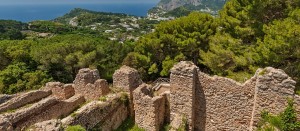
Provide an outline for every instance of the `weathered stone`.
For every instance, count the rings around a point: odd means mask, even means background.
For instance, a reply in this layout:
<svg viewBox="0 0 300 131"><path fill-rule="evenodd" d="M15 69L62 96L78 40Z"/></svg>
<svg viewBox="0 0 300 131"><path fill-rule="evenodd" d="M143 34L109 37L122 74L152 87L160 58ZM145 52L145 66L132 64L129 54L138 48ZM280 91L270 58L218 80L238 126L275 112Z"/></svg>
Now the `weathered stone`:
<svg viewBox="0 0 300 131"><path fill-rule="evenodd" d="M99 70L81 69L77 75L75 80L74 82L75 94L81 95L85 97L85 99L90 100L96 100L100 97L108 94L110 91L107 81L103 79L100 79L100 77L98 71Z"/></svg>
<svg viewBox="0 0 300 131"><path fill-rule="evenodd" d="M257 77L255 76L250 79L243 84L237 82L231 79L215 76L211 77L199 71L198 72L198 81L196 81L196 87L195 118L195 130L199 131L206 130L222 130L244 131L249 130L249 126L250 124L253 107L254 97L254 91Z"/></svg>
<svg viewBox="0 0 300 131"><path fill-rule="evenodd" d="M121 99L122 94L115 94L108 97L106 102L97 101L93 101L85 105L66 118L62 119L62 122L64 126L71 125L80 125L88 130L91 129L97 125L101 129L106 131L113 130L120 126L123 121L127 118L128 114L127 106L125 104Z"/></svg>
<svg viewBox="0 0 300 131"><path fill-rule="evenodd" d="M33 114L26 118L26 121L22 121L18 122L16 126L16 130L29 127L30 126L38 122L46 121L47 120L56 119L67 116L82 104L86 101L85 100L83 96L77 95L75 96L74 96L69 99L61 101L59 101L53 105L47 106L47 108L42 110L41 112L36 112L38 111L33 112Z"/></svg>
<svg viewBox="0 0 300 131"><path fill-rule="evenodd" d="M9 100L16 96L17 95L12 95L0 94L0 104L4 103Z"/></svg>
<svg viewBox="0 0 300 131"><path fill-rule="evenodd" d="M300 96L299 95L295 95L294 100L294 106L296 107L295 110L296 108L297 120L300 121Z"/></svg>
<svg viewBox="0 0 300 131"><path fill-rule="evenodd" d="M55 119L51 120L45 121L38 123L35 124L31 127L30 127L29 131L61 131L63 130L61 126L61 121L58 119Z"/></svg>
<svg viewBox="0 0 300 131"><path fill-rule="evenodd" d="M0 117L0 131L13 131L13 129L12 125L5 117L1 116Z"/></svg>
<svg viewBox="0 0 300 131"><path fill-rule="evenodd" d="M263 70L259 73L260 75L257 80L254 100L254 104L250 128L251 130L256 128L254 127L256 127L260 117L260 113L264 110L266 110L273 114L278 114L284 110L287 105L287 100L288 98L293 99L294 97L294 91L296 82L289 77L288 76L284 71L268 67ZM269 78L271 77L272 78L271 83L269 79ZM263 89L260 87L264 87Z"/></svg>
<svg viewBox="0 0 300 131"><path fill-rule="evenodd" d="M116 70L114 74L113 75L113 86L119 88L123 89L124 91L128 91L128 92L132 91L137 88L141 83L142 85L142 81L139 75L137 70L134 69L127 66L122 66L120 69Z"/></svg>
<svg viewBox="0 0 300 131"><path fill-rule="evenodd" d="M178 115L186 117L187 123L189 130L193 131L195 126L194 124L195 120L195 94L197 75L197 70L198 68L191 62L184 61L175 65L171 70L170 83L171 87L170 96L170 105L171 123L175 118Z"/></svg>
<svg viewBox="0 0 300 131"><path fill-rule="evenodd" d="M4 111L16 109L25 105L28 104L41 100L41 99L46 97L50 95L51 95L51 91L47 91L35 90L37 91L32 91L25 93L13 98L6 102L0 105L0 112L4 112Z"/></svg>
<svg viewBox="0 0 300 131"><path fill-rule="evenodd" d="M148 131L159 131L163 126L165 118L166 107L165 103L166 99L164 95L156 96L154 97L150 86L145 84L141 84L133 93L133 99L135 114L135 123L140 127Z"/></svg>
<svg viewBox="0 0 300 131"><path fill-rule="evenodd" d="M45 87L44 89L49 90L53 91L52 92L52 95L59 99L63 99L61 100L67 99L75 95L75 91L73 87L73 84L65 84L58 82L48 82Z"/></svg>
<svg viewBox="0 0 300 131"><path fill-rule="evenodd" d="M80 69L73 83L75 84L76 89L80 87L82 87L90 83L91 84L93 84L96 80L100 79L99 73L97 69L93 70L92 70L88 68L83 68L85 69Z"/></svg>

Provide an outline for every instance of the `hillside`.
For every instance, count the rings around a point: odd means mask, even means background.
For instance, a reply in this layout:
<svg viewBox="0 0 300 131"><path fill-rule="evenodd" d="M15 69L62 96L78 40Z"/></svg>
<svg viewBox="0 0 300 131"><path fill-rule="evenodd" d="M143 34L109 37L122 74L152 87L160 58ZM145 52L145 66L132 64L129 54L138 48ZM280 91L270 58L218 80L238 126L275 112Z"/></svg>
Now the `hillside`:
<svg viewBox="0 0 300 131"><path fill-rule="evenodd" d="M168 17L172 16L177 17L186 16L186 14L188 14L193 11L197 11L206 12L211 14L216 15L219 10L223 7L227 0L161 0L156 7L153 8L149 10L149 14L159 14L158 16L164 17Z"/></svg>

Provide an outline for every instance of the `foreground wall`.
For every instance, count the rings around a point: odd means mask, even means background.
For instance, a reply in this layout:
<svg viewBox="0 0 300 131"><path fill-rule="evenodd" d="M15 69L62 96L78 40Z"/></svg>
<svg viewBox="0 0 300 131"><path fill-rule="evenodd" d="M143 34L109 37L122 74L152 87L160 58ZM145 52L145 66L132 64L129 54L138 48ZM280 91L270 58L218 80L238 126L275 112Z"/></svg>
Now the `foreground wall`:
<svg viewBox="0 0 300 131"><path fill-rule="evenodd" d="M217 130L238 130L245 131L249 129L250 122L254 103L254 91L257 77L255 76L243 84L238 83L230 79L214 76L216 77L211 77L199 71L196 92L196 111L195 130L206 130L210 131Z"/></svg>
<svg viewBox="0 0 300 131"><path fill-rule="evenodd" d="M242 84L230 79L216 76L212 77L202 72L191 62L183 61L174 66L171 71L171 90L170 101L171 127L173 123L178 123L175 118L183 116L187 118L187 127L190 130L202 131L206 130L209 131L222 130L227 131L232 130L236 131L255 130L257 126L257 123L260 117L260 113L264 110L268 111L273 114L277 114L283 111L287 105L288 98L294 99L295 103L296 111L300 113L300 97L295 95L294 91L296 83L282 70L269 67L264 69L259 69L251 79Z"/></svg>
<svg viewBox="0 0 300 131"><path fill-rule="evenodd" d="M117 129L127 117L129 112L128 111L127 100L129 99L125 98L124 99L124 94L115 94L112 96L107 98L107 101L103 102L99 101L93 101L82 107L78 110L62 120L62 124L66 126L69 125L80 125L85 128L85 129L90 130L93 128L97 128L99 130L107 131Z"/></svg>
<svg viewBox="0 0 300 131"><path fill-rule="evenodd" d="M165 120L166 105L165 104L167 98L165 97L168 97L164 94L157 96L153 96L153 93L150 86L145 84L141 84L133 93L133 99L135 114L135 122L139 127L144 129L148 131L158 131L163 127Z"/></svg>

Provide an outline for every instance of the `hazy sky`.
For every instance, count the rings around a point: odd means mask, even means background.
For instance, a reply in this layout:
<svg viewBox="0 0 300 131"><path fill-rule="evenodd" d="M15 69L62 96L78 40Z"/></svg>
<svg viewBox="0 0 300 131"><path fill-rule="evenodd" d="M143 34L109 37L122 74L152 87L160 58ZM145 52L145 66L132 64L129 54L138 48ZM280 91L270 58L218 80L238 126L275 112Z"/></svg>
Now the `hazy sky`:
<svg viewBox="0 0 300 131"><path fill-rule="evenodd" d="M4 5L19 4L69 4L86 3L157 3L160 1L158 0L0 0L0 5Z"/></svg>

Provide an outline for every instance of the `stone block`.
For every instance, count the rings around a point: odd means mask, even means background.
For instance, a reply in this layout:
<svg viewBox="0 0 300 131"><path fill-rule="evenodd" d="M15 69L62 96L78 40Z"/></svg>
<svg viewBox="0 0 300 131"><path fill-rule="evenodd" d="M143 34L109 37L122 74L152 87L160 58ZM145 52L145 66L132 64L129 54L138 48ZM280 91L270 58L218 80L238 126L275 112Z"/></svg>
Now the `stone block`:
<svg viewBox="0 0 300 131"><path fill-rule="evenodd" d="M130 92L132 91L136 88L141 84L142 84L142 81L137 70L129 67L127 66L122 66L120 69L116 70L114 74L113 75L113 86L119 88L124 89L122 90Z"/></svg>

